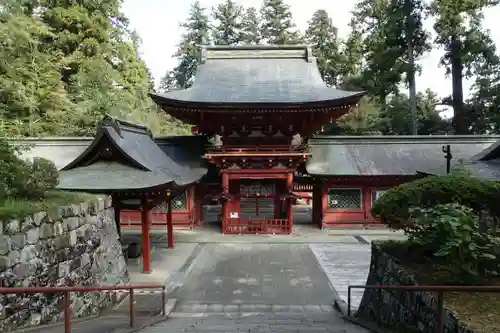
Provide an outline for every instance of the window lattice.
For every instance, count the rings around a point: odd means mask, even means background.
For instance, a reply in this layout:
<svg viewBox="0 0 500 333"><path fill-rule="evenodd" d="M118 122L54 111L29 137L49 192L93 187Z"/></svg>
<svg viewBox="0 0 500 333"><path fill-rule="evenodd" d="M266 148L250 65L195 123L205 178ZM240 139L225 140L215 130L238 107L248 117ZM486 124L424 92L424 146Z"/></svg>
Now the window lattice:
<svg viewBox="0 0 500 333"><path fill-rule="evenodd" d="M179 210L183 210L187 209L187 194L185 190L184 192L180 194L172 199L172 210L174 211ZM157 206L152 210L156 212L167 213L168 211L166 202L163 202Z"/></svg>
<svg viewBox="0 0 500 333"><path fill-rule="evenodd" d="M362 200L361 191L360 189L328 189L328 207L336 209L357 209L361 208L361 204Z"/></svg>

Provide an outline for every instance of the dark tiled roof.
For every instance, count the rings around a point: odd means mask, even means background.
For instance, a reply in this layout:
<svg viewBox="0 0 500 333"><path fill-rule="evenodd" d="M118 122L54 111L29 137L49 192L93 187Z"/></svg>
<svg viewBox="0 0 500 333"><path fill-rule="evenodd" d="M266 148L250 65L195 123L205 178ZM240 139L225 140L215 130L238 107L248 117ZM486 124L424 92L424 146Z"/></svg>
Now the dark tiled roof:
<svg viewBox="0 0 500 333"><path fill-rule="evenodd" d="M100 125L95 138L91 141L71 139L67 140L59 140L55 146L42 145L41 149L36 149L37 145L29 152L30 156L40 156L54 160L59 168L64 162L71 161L60 172L59 189L101 192L131 189L145 189L167 184L171 188L184 186L199 180L207 171L202 162L202 155L198 155L198 164L195 158L195 149L192 150L193 154L189 156L180 154L177 145L163 139L162 143L164 150L155 142L147 128L107 117ZM120 153L112 158L100 158L104 143Z"/></svg>
<svg viewBox="0 0 500 333"><path fill-rule="evenodd" d="M150 94L156 103L163 106L176 105L189 103L214 104L299 104L321 102L329 102L330 104L357 103L362 96L364 92L350 92L327 87L321 77L314 57L312 57L310 48L303 46L220 46L218 47L208 47L203 50L203 58L195 78L193 86L184 90L172 91L165 94Z"/></svg>
<svg viewBox="0 0 500 333"><path fill-rule="evenodd" d="M492 160L484 161L475 160L467 161L460 163L452 165L452 171L454 167L455 168L461 168L467 171L469 171L472 176L488 180L499 181L500 179L500 159L497 158ZM446 175L446 170L445 166L442 166L438 168L431 169L425 172L421 171L421 173L427 174L440 175Z"/></svg>
<svg viewBox="0 0 500 333"><path fill-rule="evenodd" d="M334 137L319 136L310 140L312 157L306 164L307 171L312 175L413 175L420 171L441 168L445 169L446 162L441 146L450 144L454 161L467 160L473 156L496 142L500 137L484 136L390 136Z"/></svg>

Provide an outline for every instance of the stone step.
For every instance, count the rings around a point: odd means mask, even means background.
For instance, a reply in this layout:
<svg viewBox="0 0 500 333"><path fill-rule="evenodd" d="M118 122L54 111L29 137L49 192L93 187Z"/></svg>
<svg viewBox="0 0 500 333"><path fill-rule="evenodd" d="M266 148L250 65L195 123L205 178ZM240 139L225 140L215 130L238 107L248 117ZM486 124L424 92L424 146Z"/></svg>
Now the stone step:
<svg viewBox="0 0 500 333"><path fill-rule="evenodd" d="M335 311L333 305L329 304L296 305L264 304L225 304L191 303L183 303L176 306L173 311L175 313L181 313L186 314L193 313L197 314L212 313L302 313L306 314L311 313L318 313L331 312Z"/></svg>

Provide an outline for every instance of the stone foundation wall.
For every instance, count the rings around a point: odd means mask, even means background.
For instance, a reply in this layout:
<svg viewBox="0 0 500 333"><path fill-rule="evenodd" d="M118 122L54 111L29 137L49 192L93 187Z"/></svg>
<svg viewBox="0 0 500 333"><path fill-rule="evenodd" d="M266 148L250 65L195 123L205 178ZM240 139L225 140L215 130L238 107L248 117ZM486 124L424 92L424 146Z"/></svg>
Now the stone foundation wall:
<svg viewBox="0 0 500 333"><path fill-rule="evenodd" d="M408 333L420 332L424 333L435 332L438 324L437 298L433 293L395 290L371 290L367 289L364 293L358 310L355 316L361 319L377 323L381 326L389 328L399 328ZM377 243L372 243L372 249L370 270L366 285L416 285L417 283L412 275L408 273L398 264L397 260L381 250ZM474 333L464 323L460 322L456 315L445 308L445 333Z"/></svg>
<svg viewBox="0 0 500 333"><path fill-rule="evenodd" d="M110 199L97 198L89 202L63 207L55 207L49 212L42 212L21 220L0 221L0 283L8 287L65 286L79 285L85 286L125 284L130 282L126 265L116 227ZM7 331L42 324L54 322L62 319L63 294L43 294L0 294L0 331ZM124 294L115 292L103 293L71 293L73 317L83 317L99 313L101 310L118 302Z"/></svg>

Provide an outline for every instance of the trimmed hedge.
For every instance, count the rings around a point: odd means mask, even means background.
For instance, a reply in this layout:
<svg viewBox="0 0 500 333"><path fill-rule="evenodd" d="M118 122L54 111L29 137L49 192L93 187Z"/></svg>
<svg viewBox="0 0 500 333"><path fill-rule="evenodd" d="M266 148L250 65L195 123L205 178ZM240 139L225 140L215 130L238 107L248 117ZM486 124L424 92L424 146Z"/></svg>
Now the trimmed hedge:
<svg viewBox="0 0 500 333"><path fill-rule="evenodd" d="M445 176L431 176L411 182L403 184L388 191L380 198L376 201L371 210L373 216L380 218L381 222L387 224L391 227L397 229L404 229L407 224L410 217L410 209L413 207L430 208L440 204L455 203L472 208L477 213L487 211L491 217L497 220L500 218L500 184L495 182L472 177L466 174L460 173L453 173Z"/></svg>

